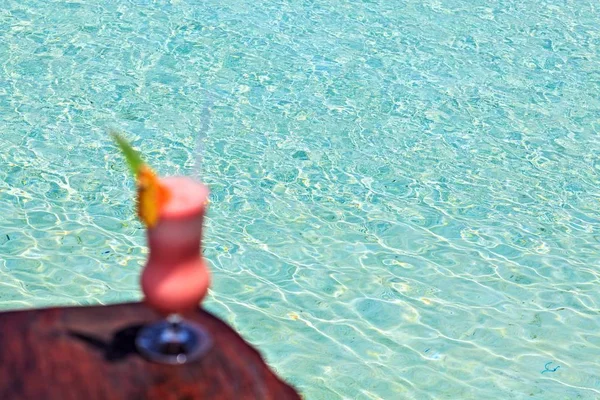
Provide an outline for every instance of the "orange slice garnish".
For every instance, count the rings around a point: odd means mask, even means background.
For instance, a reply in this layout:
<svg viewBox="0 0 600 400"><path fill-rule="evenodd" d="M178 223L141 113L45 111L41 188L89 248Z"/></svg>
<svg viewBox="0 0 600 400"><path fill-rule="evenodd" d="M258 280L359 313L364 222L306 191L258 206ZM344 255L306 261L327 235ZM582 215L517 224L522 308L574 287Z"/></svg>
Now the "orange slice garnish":
<svg viewBox="0 0 600 400"><path fill-rule="evenodd" d="M137 214L141 221L149 228L154 227L158 221L160 216L160 212L162 208L167 202L170 196L168 189L161 184L159 179L152 169L144 164L140 168L137 174Z"/></svg>

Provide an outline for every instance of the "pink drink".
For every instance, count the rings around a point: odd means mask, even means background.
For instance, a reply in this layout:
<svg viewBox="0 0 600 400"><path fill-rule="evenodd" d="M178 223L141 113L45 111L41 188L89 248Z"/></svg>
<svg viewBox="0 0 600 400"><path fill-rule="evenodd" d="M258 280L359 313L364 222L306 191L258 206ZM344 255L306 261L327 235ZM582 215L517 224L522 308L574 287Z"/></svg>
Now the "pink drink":
<svg viewBox="0 0 600 400"><path fill-rule="evenodd" d="M157 225L148 230L149 258L141 277L141 283L146 303L161 314L184 314L195 309L206 295L210 282L210 273L201 254L201 246L203 219L208 200L209 190L206 186L188 177L170 177L161 180L171 193L170 199L163 209Z"/></svg>

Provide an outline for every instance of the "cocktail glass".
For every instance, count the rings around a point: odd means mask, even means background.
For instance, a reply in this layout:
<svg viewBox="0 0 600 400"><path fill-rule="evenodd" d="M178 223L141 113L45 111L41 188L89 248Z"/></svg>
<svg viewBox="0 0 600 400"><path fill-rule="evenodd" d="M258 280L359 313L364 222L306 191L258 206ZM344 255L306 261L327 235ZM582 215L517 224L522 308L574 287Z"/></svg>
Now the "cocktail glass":
<svg viewBox="0 0 600 400"><path fill-rule="evenodd" d="M211 345L211 339L206 330L201 326L186 319L186 315L195 311L207 293L210 282L210 274L201 252L203 220L208 201L209 190L206 186L191 178L185 177L170 177L161 179L161 183L170 193L169 199L160 212L158 223L147 231L149 257L141 275L141 285L146 304L163 316L164 320L142 327L136 339L136 345L140 353L149 360L161 363L174 364L182 364L198 359L208 351Z"/></svg>

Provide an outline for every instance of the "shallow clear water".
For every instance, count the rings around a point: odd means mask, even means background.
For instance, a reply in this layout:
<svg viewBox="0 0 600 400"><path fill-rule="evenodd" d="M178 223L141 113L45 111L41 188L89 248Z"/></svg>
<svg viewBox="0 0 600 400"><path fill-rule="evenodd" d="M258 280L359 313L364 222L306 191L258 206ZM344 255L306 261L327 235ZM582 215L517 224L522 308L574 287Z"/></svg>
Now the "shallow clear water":
<svg viewBox="0 0 600 400"><path fill-rule="evenodd" d="M111 125L125 129L161 174L193 174L198 140L203 137L202 176L213 192L205 245L215 280L206 307L230 323L263 352L270 365L311 399L405 399L600 398L600 191L600 71L600 8L592 1L427 0L387 1L92 1L4 0L0 16L0 308L7 309L58 304L94 304L140 299L137 278L146 253L142 228L132 213L132 182L105 130Z"/></svg>

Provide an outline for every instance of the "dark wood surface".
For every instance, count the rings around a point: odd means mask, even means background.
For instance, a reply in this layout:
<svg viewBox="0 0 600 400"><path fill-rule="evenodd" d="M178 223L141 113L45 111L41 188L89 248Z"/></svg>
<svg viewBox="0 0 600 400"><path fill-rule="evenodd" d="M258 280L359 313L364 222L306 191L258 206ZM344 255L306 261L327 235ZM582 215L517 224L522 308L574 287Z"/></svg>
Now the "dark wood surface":
<svg viewBox="0 0 600 400"><path fill-rule="evenodd" d="M123 400L151 399L170 400L214 399L252 399L269 400L301 399L296 391L277 377L265 364L259 353L226 324L206 311L199 310L189 318L202 324L212 337L214 346L200 361L180 366L167 366L146 361L135 351L134 338L141 324L160 319L142 303L107 306L59 308L0 313L0 400L19 399L94 400L98 399Z"/></svg>

